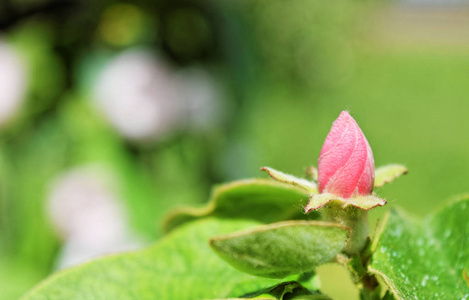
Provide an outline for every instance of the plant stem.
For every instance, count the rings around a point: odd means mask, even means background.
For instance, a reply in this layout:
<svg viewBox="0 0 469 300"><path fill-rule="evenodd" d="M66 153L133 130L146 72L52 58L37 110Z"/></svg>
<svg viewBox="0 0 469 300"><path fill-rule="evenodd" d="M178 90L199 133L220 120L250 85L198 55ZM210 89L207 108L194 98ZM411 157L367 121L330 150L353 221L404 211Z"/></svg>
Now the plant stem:
<svg viewBox="0 0 469 300"><path fill-rule="evenodd" d="M324 218L328 221L339 223L350 228L350 237L343 251L352 261L354 256L358 260L357 265L349 264L349 266L355 270L357 276L356 283L360 291L360 300L380 300L381 288L378 281L374 275L367 273L370 256L369 250L369 239L368 212L359 208L351 206L343 207L341 203L333 202L324 208L323 213Z"/></svg>
<svg viewBox="0 0 469 300"><path fill-rule="evenodd" d="M324 218L328 221L339 223L350 228L350 237L343 251L350 258L355 257L359 260L356 271L357 272L358 280L357 284L360 291L360 300L380 300L381 288L377 279L374 275L367 273L368 265L370 257L369 248L369 234L368 215L367 211L351 206L346 207L344 208L341 203L335 203L333 202L324 208ZM354 268L351 264L350 267Z"/></svg>
<svg viewBox="0 0 469 300"><path fill-rule="evenodd" d="M351 206L344 208L338 203L333 203L324 208L324 216L327 221L336 222L350 228L350 236L347 244L343 251L349 255L359 254L365 246L369 233L368 218L367 211Z"/></svg>

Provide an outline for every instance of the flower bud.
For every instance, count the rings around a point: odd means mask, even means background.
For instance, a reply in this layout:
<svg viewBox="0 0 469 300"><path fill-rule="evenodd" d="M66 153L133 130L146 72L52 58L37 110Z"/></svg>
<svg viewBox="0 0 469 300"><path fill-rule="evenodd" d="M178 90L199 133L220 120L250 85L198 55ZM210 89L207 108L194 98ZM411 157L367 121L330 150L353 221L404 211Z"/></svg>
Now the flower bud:
<svg viewBox="0 0 469 300"><path fill-rule="evenodd" d="M358 125L348 112L343 111L334 123L325 141L319 156L318 165L318 184L320 193L330 193L345 198L354 197L360 195L370 195L372 191L374 182L374 161L372 151L367 140Z"/></svg>

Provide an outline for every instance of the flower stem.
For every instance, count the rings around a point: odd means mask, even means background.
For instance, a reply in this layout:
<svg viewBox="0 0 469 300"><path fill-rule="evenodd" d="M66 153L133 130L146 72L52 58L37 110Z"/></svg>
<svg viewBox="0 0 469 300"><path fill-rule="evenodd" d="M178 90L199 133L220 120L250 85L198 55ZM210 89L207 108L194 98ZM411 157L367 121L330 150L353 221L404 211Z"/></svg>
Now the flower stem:
<svg viewBox="0 0 469 300"><path fill-rule="evenodd" d="M349 256L361 253L366 244L369 233L368 218L367 211L351 206L350 206L344 208L341 203L332 202L323 209L325 220L339 223L350 228L350 237L344 251Z"/></svg>
<svg viewBox="0 0 469 300"><path fill-rule="evenodd" d="M375 276L367 272L370 256L369 249L370 251L368 216L367 211L361 209L353 206L348 206L344 208L342 204L337 202L332 202L324 208L323 215L326 220L339 223L350 228L350 237L343 251L349 258L349 266L354 270L356 277L356 283L360 291L360 300L380 300L381 288L378 281ZM355 261L355 263L350 263L351 261Z"/></svg>

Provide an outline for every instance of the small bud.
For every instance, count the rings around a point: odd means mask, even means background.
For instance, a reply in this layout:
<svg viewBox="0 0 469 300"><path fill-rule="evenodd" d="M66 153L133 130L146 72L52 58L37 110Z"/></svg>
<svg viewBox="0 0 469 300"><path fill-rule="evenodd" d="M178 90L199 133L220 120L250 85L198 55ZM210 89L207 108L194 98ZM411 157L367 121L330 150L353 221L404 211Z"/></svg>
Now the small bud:
<svg viewBox="0 0 469 300"><path fill-rule="evenodd" d="M319 156L318 165L318 178L319 192L333 194L345 198L355 197L361 195L370 195L372 191L374 183L374 161L372 151L367 140L358 125L348 112L343 111L334 123L325 141Z"/></svg>

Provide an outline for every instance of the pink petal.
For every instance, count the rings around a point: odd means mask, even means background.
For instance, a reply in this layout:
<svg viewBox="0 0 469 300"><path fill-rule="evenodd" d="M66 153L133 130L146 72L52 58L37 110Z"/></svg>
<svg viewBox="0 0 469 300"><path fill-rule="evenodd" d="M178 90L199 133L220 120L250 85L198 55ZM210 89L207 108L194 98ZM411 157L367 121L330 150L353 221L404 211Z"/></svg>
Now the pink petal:
<svg viewBox="0 0 469 300"><path fill-rule="evenodd" d="M345 198L358 195L367 195L371 193L373 187L374 177L374 163L371 149L366 139L358 125L348 112L343 111L333 125L325 141L319 157L318 168L318 174L319 192L325 192L335 194Z"/></svg>

